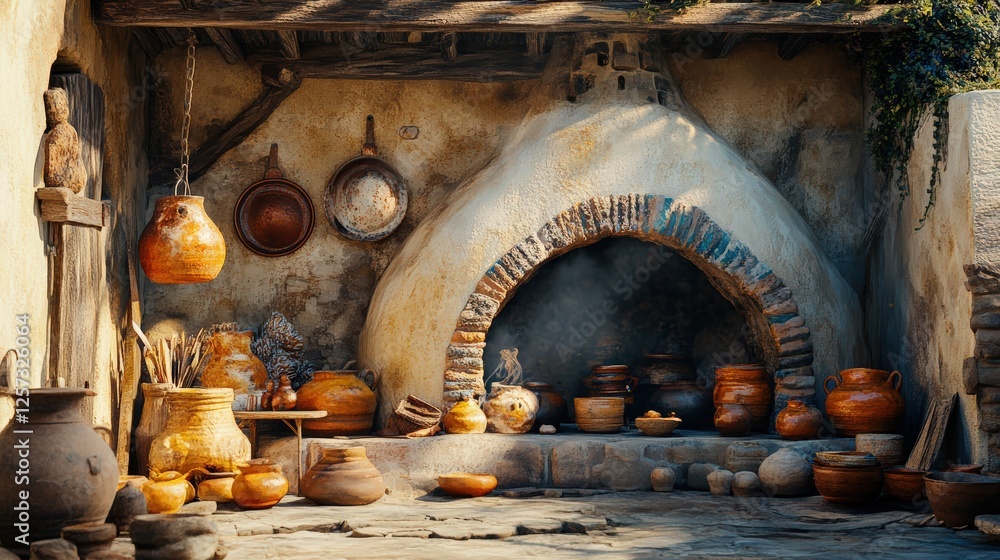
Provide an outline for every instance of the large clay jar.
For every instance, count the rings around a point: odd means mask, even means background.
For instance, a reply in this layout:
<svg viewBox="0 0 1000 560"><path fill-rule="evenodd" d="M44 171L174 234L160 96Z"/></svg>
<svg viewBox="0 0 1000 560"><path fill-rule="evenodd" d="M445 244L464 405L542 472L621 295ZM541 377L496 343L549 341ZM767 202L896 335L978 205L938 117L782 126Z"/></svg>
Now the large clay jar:
<svg viewBox="0 0 1000 560"><path fill-rule="evenodd" d="M534 393L539 402L539 407L534 424L533 431L538 431L542 425L551 425L558 428L562 422L567 420L568 414L568 408L565 400L555 389L551 384L536 382L526 382L524 387Z"/></svg>
<svg viewBox="0 0 1000 560"><path fill-rule="evenodd" d="M343 448L325 448L319 461L312 466L301 479L300 486L302 495L319 504L347 506L364 505L375 502L385 494L385 486L380 471L368 460L363 445Z"/></svg>
<svg viewBox="0 0 1000 560"><path fill-rule="evenodd" d="M487 419L485 414L474 400L469 398L454 405L444 417L442 423L445 431L449 434L458 434L485 433L487 426Z"/></svg>
<svg viewBox="0 0 1000 560"><path fill-rule="evenodd" d="M512 434L528 433L534 424L539 407L538 398L530 391L524 387L494 383L490 395L483 408L487 418L487 428L489 432Z"/></svg>
<svg viewBox="0 0 1000 560"><path fill-rule="evenodd" d="M225 241L220 231L205 212L203 196L163 196L157 200L153 216L141 234L138 245L140 263L147 277L153 282L163 284L184 284L208 282L217 277L225 261L226 251Z"/></svg>
<svg viewBox="0 0 1000 560"><path fill-rule="evenodd" d="M713 396L716 407L722 404L742 404L750 410L752 417L752 431L766 432L769 424L769 414L772 398L772 392L769 382L769 374L763 365L754 364L720 366L716 370L716 382Z"/></svg>
<svg viewBox="0 0 1000 560"><path fill-rule="evenodd" d="M17 399L16 406L28 409L26 422L11 421L0 433L0 470L5 479L0 484L0 541L6 546L14 546L16 536L26 533L30 542L59 537L63 526L85 523L103 523L111 509L118 486L119 476L116 457L104 440L90 427L81 414L81 404L84 396L95 396L95 391L79 388L38 388ZM19 528L21 514L29 517L27 524ZM28 500L22 505L21 492L28 492ZM16 475L18 470L27 471L27 476Z"/></svg>
<svg viewBox="0 0 1000 560"><path fill-rule="evenodd" d="M251 461L246 466L240 467L240 473L235 479L231 487L233 500L243 509L266 509L272 507L280 501L288 492L288 481L282 472L281 466L270 463L268 459L256 459Z"/></svg>
<svg viewBox="0 0 1000 560"><path fill-rule="evenodd" d="M840 371L841 382L833 376L828 377L823 384L827 393L826 410L838 436L855 436L862 433L899 433L905 406L904 399L900 393L901 379L899 372L888 372L880 370L861 368ZM834 389L830 389L829 382L834 381Z"/></svg>
<svg viewBox="0 0 1000 560"><path fill-rule="evenodd" d="M712 426L713 416L713 407L710 393L695 381L678 381L661 385L650 399L649 407L665 416L674 413L682 419L686 428L706 428Z"/></svg>
<svg viewBox="0 0 1000 560"><path fill-rule="evenodd" d="M177 471L185 474L198 466L214 472L222 471L232 472L251 459L251 446L249 440L236 423L231 407L234 397L232 389L176 389L169 392L167 398L170 416L163 430L153 441L150 449L149 466L151 472Z"/></svg>
<svg viewBox="0 0 1000 560"><path fill-rule="evenodd" d="M791 399L783 410L777 415L775 425L776 431L783 439L796 440L819 439L823 424L822 412L799 399Z"/></svg>
<svg viewBox="0 0 1000 560"><path fill-rule="evenodd" d="M723 437L741 437L745 436L750 432L752 424L752 416L749 410L746 406L738 404L722 404L717 409L714 416L714 425Z"/></svg>
<svg viewBox="0 0 1000 560"><path fill-rule="evenodd" d="M206 388L231 388L237 396L246 395L252 390L263 390L267 377L267 370L263 363L251 350L250 346L253 336L253 331L221 331L212 334L207 340L206 352L211 352L211 356L206 364L201 377L201 385Z"/></svg>
<svg viewBox="0 0 1000 560"><path fill-rule="evenodd" d="M629 367L625 365L612 365L608 366L592 366L592 372L583 381L584 386L588 389L590 397L624 398L626 404L632 404L634 400L633 392L638 388L639 382L638 378L629 374Z"/></svg>
<svg viewBox="0 0 1000 560"><path fill-rule="evenodd" d="M139 473L148 474L148 460L150 447L154 438L162 431L166 424L169 413L166 401L166 394L174 388L172 383L143 383L142 387L144 402L140 420L135 432L135 442Z"/></svg>
<svg viewBox="0 0 1000 560"><path fill-rule="evenodd" d="M359 372L352 370L316 371L313 380L305 384L297 391L297 410L324 410L329 413L326 417L318 419L308 419L303 422L304 433L312 437L324 437L368 434L372 427L376 406L376 396L373 390L355 374Z"/></svg>
<svg viewBox="0 0 1000 560"><path fill-rule="evenodd" d="M696 373L689 356L682 354L646 354L632 367L632 371L639 379L647 379L650 384L659 385L681 381L690 381L695 379Z"/></svg>
<svg viewBox="0 0 1000 560"><path fill-rule="evenodd" d="M790 497L810 494L814 489L812 467L806 459L796 452L788 448L783 448L766 458L759 466L758 473L762 489L767 496L778 497Z"/></svg>
<svg viewBox="0 0 1000 560"><path fill-rule="evenodd" d="M151 514L162 514L177 513L185 503L189 502L193 491L191 484L179 471L167 471L153 476L150 481L143 485L142 490L146 500L147 511Z"/></svg>

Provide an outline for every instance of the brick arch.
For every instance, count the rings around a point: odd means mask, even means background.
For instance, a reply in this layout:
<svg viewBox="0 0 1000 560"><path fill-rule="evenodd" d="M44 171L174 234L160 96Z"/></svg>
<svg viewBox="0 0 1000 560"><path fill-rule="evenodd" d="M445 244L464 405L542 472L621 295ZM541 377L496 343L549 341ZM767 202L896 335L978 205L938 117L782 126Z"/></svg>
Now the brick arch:
<svg viewBox="0 0 1000 560"><path fill-rule="evenodd" d="M665 196L630 194L596 197L576 204L554 217L535 233L513 247L486 271L461 312L447 352L444 376L444 400L446 408L470 395L480 396L485 393L483 356L486 335L494 319L519 286L526 282L541 265L560 255L609 237L632 237L666 246L692 262L705 274L714 287L736 307L746 319L751 330L751 344L760 351L775 380L775 411L782 409L789 398L814 399L813 350L809 329L800 315L792 292L765 263L758 260L746 246L717 224L699 207L682 205Z"/></svg>

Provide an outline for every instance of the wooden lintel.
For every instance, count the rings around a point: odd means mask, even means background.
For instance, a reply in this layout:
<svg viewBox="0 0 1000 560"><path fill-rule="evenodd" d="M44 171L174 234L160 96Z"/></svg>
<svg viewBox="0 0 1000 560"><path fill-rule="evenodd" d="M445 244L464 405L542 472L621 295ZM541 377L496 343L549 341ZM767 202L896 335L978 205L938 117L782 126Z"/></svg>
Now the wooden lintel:
<svg viewBox="0 0 1000 560"><path fill-rule="evenodd" d="M44 187L36 190L36 198L41 202L41 219L48 222L67 223L100 229L105 225L108 217L104 204L100 201L89 198L81 194L77 194L67 188L60 188Z"/></svg>
<svg viewBox="0 0 1000 560"><path fill-rule="evenodd" d="M521 51L494 51L462 54L452 61L442 58L441 50L430 46L408 46L376 51L359 51L352 54L338 48L318 47L303 53L302 59L295 61L286 61L260 57L251 59L262 64L262 74L272 74L276 66L283 66L293 71L302 78L341 79L374 79L445 80L479 82L502 82L540 78L546 60L540 56L530 56Z"/></svg>
<svg viewBox="0 0 1000 560"><path fill-rule="evenodd" d="M244 55L242 47L240 43L231 30L224 28L210 28L205 28L205 32L211 41L216 46L227 63L232 64L236 64L244 60Z"/></svg>
<svg viewBox="0 0 1000 560"><path fill-rule="evenodd" d="M644 33L663 30L762 33L841 33L886 31L892 26L878 19L894 7L890 5L853 6L847 3L823 3L819 5L785 2L708 3L679 14L663 13L650 23L641 17L628 17L637 5L634 1L571 0L548 2L529 0L434 0L417 2L412 0L341 0L334 2L317 2L310 0L228 0L224 2L190 2L194 6L187 10L176 0L96 0L96 22L106 25L150 27L221 27L245 29L391 32L399 31L520 32L572 32L605 31Z"/></svg>
<svg viewBox="0 0 1000 560"><path fill-rule="evenodd" d="M262 77L268 86L259 97L233 119L222 129L207 140L190 156L189 179L194 181L206 172L221 156L240 143L272 114L276 108L300 86L302 80L294 72L278 69L276 73Z"/></svg>

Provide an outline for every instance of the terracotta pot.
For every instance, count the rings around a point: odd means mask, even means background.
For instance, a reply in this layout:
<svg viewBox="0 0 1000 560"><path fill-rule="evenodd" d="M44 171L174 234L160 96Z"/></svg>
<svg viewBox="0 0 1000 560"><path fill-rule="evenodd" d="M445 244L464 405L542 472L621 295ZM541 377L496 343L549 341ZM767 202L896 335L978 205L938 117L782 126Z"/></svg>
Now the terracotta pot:
<svg viewBox="0 0 1000 560"><path fill-rule="evenodd" d="M30 542L58 537L63 526L84 523L104 523L114 500L119 477L116 457L101 437L85 421L80 410L83 398L96 395L92 390L78 388L35 388L17 399L15 406L29 409L26 423L10 422L0 433L0 471L5 478L0 485L0 542L11 547L16 536L27 533ZM21 504L20 492L29 492L30 518L26 531L17 530L20 512L14 508ZM17 470L30 470L27 476L17 476ZM31 431L29 435L13 433L15 430ZM25 448L29 458L19 456Z"/></svg>
<svg viewBox="0 0 1000 560"><path fill-rule="evenodd" d="M283 475L281 465L272 464L268 459L255 459L250 461L248 465L240 467L240 473L233 482L231 487L233 500L243 509L264 509L271 508L283 498L288 492L288 479Z"/></svg>
<svg viewBox="0 0 1000 560"><path fill-rule="evenodd" d="M167 392L174 388L173 383L142 383L144 402L140 420L135 432L135 442L139 473L149 474L148 465L149 452L153 439L164 429L169 414L166 401Z"/></svg>
<svg viewBox="0 0 1000 560"><path fill-rule="evenodd" d="M903 436L891 434L858 434L855 438L855 449L859 452L865 452L873 454L882 466L887 467L903 464Z"/></svg>
<svg viewBox="0 0 1000 560"><path fill-rule="evenodd" d="M368 460L363 445L343 448L325 448L319 461L312 466L302 478L300 485L301 494L314 502L324 505L339 505L344 506L365 505L376 501L384 495L385 487L381 474L373 464Z"/></svg>
<svg viewBox="0 0 1000 560"><path fill-rule="evenodd" d="M678 381L661 385L651 397L649 407L664 415L675 414L684 421L686 428L706 428L712 426L713 407L710 393L696 381Z"/></svg>
<svg viewBox="0 0 1000 560"><path fill-rule="evenodd" d="M539 402L539 407L533 428L533 431L537 431L543 425L551 425L558 428L562 422L566 421L568 417L568 407L565 400L555 389L551 384L536 382L526 382L523 387L535 394Z"/></svg>
<svg viewBox="0 0 1000 560"><path fill-rule="evenodd" d="M633 393L639 384L638 378L629 374L629 368L625 365L613 365L609 366L592 366L592 373L583 380L583 384L589 391L589 397L619 397L625 399L625 404L631 404L635 401Z"/></svg>
<svg viewBox="0 0 1000 560"><path fill-rule="evenodd" d="M772 399L772 391L770 387L770 376L763 365L735 365L721 366L716 369L716 381L713 393L714 403L716 407L723 404L742 404L750 410L752 417L752 431L767 432L769 423L769 415Z"/></svg>
<svg viewBox="0 0 1000 560"><path fill-rule="evenodd" d="M518 386L493 383L490 395L483 408L487 418L487 431L498 433L517 434L529 432L534 424L539 407L538 398L528 389Z"/></svg>
<svg viewBox="0 0 1000 560"><path fill-rule="evenodd" d="M147 277L153 282L163 284L184 284L208 282L216 278L223 266L226 255L225 241L219 229L208 216L204 208L204 198L199 196L164 196L157 200L153 216L139 238L138 247L140 263Z"/></svg>
<svg viewBox="0 0 1000 560"><path fill-rule="evenodd" d="M813 490L813 473L810 463L798 453L788 448L783 448L766 458L760 465L758 471L761 486L766 496L781 497L801 496L810 494Z"/></svg>
<svg viewBox="0 0 1000 560"><path fill-rule="evenodd" d="M484 496L492 492L497 486L498 482L495 476L488 474L478 474L458 472L437 477L440 489L450 495L458 497L479 497Z"/></svg>
<svg viewBox="0 0 1000 560"><path fill-rule="evenodd" d="M912 503L927 496L926 495L924 476L928 471L899 467L884 470L884 484L887 496L894 500Z"/></svg>
<svg viewBox="0 0 1000 560"><path fill-rule="evenodd" d="M377 402L375 392L363 381L356 376L359 371L351 370L316 371L313 380L305 384L297 391L297 410L324 410L329 413L325 418L311 419L303 421L304 432L311 437L326 437L342 435L365 435L371 431Z"/></svg>
<svg viewBox="0 0 1000 560"><path fill-rule="evenodd" d="M883 470L881 466L865 467L847 467L829 466L814 462L812 467L816 488L825 500L836 503L859 503L872 501L878 498L881 492L883 479Z"/></svg>
<svg viewBox="0 0 1000 560"><path fill-rule="evenodd" d="M236 395L247 395L250 391L263 389L267 378L267 371L262 361L249 348L253 338L253 331L222 331L212 334L207 340L205 352L212 352L201 376L201 386L205 388L231 388Z"/></svg>
<svg viewBox="0 0 1000 560"><path fill-rule="evenodd" d="M752 415L750 411L746 406L739 404L721 404L716 410L714 417L714 425L721 435L727 437L742 437L746 435L750 432L752 424Z"/></svg>
<svg viewBox="0 0 1000 560"><path fill-rule="evenodd" d="M150 472L176 471L186 473L198 467L211 471L235 471L238 465L245 464L251 457L250 442L236 423L231 406L234 396L232 389L175 389L167 393L169 417L165 427L152 442L149 459Z"/></svg>
<svg viewBox="0 0 1000 560"><path fill-rule="evenodd" d="M725 461L725 468L734 473L745 471L752 472L757 474L759 468L762 463L769 455L769 451L761 445L749 442L736 442L729 445L726 450Z"/></svg>
<svg viewBox="0 0 1000 560"><path fill-rule="evenodd" d="M823 425L822 413L816 408L798 399L790 399L786 407L776 416L775 427L776 431L783 439L792 440L798 440L819 439Z"/></svg>
<svg viewBox="0 0 1000 560"><path fill-rule="evenodd" d="M574 398L575 416L578 428L582 431L590 433L618 433L624 424L624 412L625 402L624 398L604 397L593 397L589 398Z"/></svg>
<svg viewBox="0 0 1000 560"><path fill-rule="evenodd" d="M681 381L693 381L697 375L689 356L682 354L646 354L632 367L632 371L639 379L648 379L649 383L659 385Z"/></svg>
<svg viewBox="0 0 1000 560"><path fill-rule="evenodd" d="M197 489L197 496L200 501L213 501L219 503L228 503L234 501L233 488L235 477L230 476L221 478L207 478L199 483Z"/></svg>
<svg viewBox="0 0 1000 560"><path fill-rule="evenodd" d="M975 474L948 472L933 472L924 476L926 492L934 515L948 527L953 528L973 525L976 516L980 515L1000 513L1000 479Z"/></svg>
<svg viewBox="0 0 1000 560"><path fill-rule="evenodd" d="M861 368L843 370L839 373L842 381L833 376L828 377L823 384L828 395L826 401L826 411L839 436L854 436L864 433L896 433L900 430L905 406L904 399L900 393L901 379L899 372L888 372L880 370ZM834 388L830 390L829 383L834 380Z"/></svg>
<svg viewBox="0 0 1000 560"><path fill-rule="evenodd" d="M166 471L155 476L141 488L146 499L147 511L152 514L167 513L177 513L186 502L190 501L189 497L193 497L194 490L189 481L185 479L182 473L175 471Z"/></svg>
<svg viewBox="0 0 1000 560"><path fill-rule="evenodd" d="M458 434L485 433L487 426L487 419L485 414L474 400L470 398L458 403L452 407L443 419L443 426L446 432L450 434Z"/></svg>

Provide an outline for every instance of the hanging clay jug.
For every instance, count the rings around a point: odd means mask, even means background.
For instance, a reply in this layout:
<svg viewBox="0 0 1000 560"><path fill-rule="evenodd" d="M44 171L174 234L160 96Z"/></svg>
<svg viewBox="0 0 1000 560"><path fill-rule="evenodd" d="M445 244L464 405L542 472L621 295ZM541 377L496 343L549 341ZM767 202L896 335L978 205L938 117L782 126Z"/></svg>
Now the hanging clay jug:
<svg viewBox="0 0 1000 560"><path fill-rule="evenodd" d="M303 422L304 433L311 437L326 437L346 435L365 435L371 431L376 407L376 395L373 388L359 378L356 370L315 371L313 379L298 389L296 409L301 410L324 410L329 413L326 417L318 419L308 419ZM377 375L373 384L377 387Z"/></svg>
<svg viewBox="0 0 1000 560"><path fill-rule="evenodd" d="M776 416L775 427L778 434L785 439L794 440L819 439L823 424L822 412L798 399L790 399L785 408Z"/></svg>
<svg viewBox="0 0 1000 560"><path fill-rule="evenodd" d="M300 487L302 495L321 505L331 505L350 506L371 504L381 498L385 492L385 485L379 470L367 459L364 446L352 446L344 448L323 448L321 457L306 473L301 480Z"/></svg>
<svg viewBox="0 0 1000 560"><path fill-rule="evenodd" d="M233 389L174 389L167 394L169 416L163 431L152 441L149 458L150 472L176 471L186 473L201 466L210 471L235 471L238 465L244 464L251 459L251 448L249 440L236 423L231 406L234 398Z"/></svg>
<svg viewBox="0 0 1000 560"><path fill-rule="evenodd" d="M752 424L752 416L748 408L743 405L737 404L722 404L717 409L714 416L714 425L723 437L742 437L746 435L750 432Z"/></svg>
<svg viewBox="0 0 1000 560"><path fill-rule="evenodd" d="M146 275L151 281L161 284L184 284L208 282L216 278L222 268L226 254L225 241L219 229L208 216L204 208L204 197L175 195L161 197L155 204L154 215L141 234L138 245L140 263Z"/></svg>
<svg viewBox="0 0 1000 560"><path fill-rule="evenodd" d="M841 382L834 376L827 377L823 385L828 395L826 401L826 410L838 436L855 436L862 433L899 433L905 407L904 399L899 392L901 385L901 374L895 371L891 373L885 371L865 368L856 368L840 371ZM829 388L830 380L834 381L834 389Z"/></svg>
<svg viewBox="0 0 1000 560"><path fill-rule="evenodd" d="M147 511L151 514L166 513L177 513L185 503L193 499L194 490L190 482L178 471L168 471L153 475L149 482L142 486L142 491L146 500Z"/></svg>
<svg viewBox="0 0 1000 560"><path fill-rule="evenodd" d="M676 381L661 385L650 398L649 407L665 416L672 413L681 418L687 428L706 428L711 426L713 411L711 395L698 381Z"/></svg>
<svg viewBox="0 0 1000 560"><path fill-rule="evenodd" d="M170 383L142 383L144 402L139 424L135 431L135 442L139 473L148 474L148 460L150 447L153 440L165 427L168 415L168 408L166 402L166 394L175 387Z"/></svg>
<svg viewBox="0 0 1000 560"><path fill-rule="evenodd" d="M255 459L250 461L248 465L240 467L240 473L235 479L231 487L233 500L243 509L266 509L272 507L286 495L288 490L288 479L283 475L281 466L273 464L267 459Z"/></svg>
<svg viewBox="0 0 1000 560"><path fill-rule="evenodd" d="M236 395L247 395L250 391L263 389L267 378L267 371L262 361L252 352L250 347L253 337L253 331L218 331L208 337L204 351L211 352L211 356L205 366L201 376L201 386L205 388L231 388Z"/></svg>
<svg viewBox="0 0 1000 560"><path fill-rule="evenodd" d="M447 434L458 434L485 433L487 426L487 419L485 414L471 397L454 405L444 417L442 424Z"/></svg>
<svg viewBox="0 0 1000 560"><path fill-rule="evenodd" d="M561 422L566 421L568 414L568 407L565 400L555 389L551 384L538 382L526 382L523 387L535 394L539 402L539 407L532 430L537 432L542 425L550 425L556 428L560 426Z"/></svg>
<svg viewBox="0 0 1000 560"><path fill-rule="evenodd" d="M767 432L770 420L769 414L772 398L772 391L770 387L770 376L763 365L755 364L734 365L720 366L716 369L716 383L713 393L714 403L717 407L722 404L742 404L750 410L752 417L752 431Z"/></svg>
<svg viewBox="0 0 1000 560"><path fill-rule="evenodd" d="M491 432L511 434L529 433L534 423L539 407L538 398L529 390L519 386L494 383L490 395L483 408L487 418L487 429Z"/></svg>
<svg viewBox="0 0 1000 560"><path fill-rule="evenodd" d="M13 546L17 536L27 533L30 542L59 537L63 526L85 523L103 523L111 509L118 486L119 476L116 457L102 438L83 418L81 407L83 397L96 395L94 391L81 388L34 388L17 399L16 407L28 409L26 422L10 421L0 434L0 471L4 478L0 485L0 541L6 546ZM29 522L19 527L21 515L30 515ZM28 492L29 500L21 506L23 492ZM30 472L19 475L18 470Z"/></svg>

